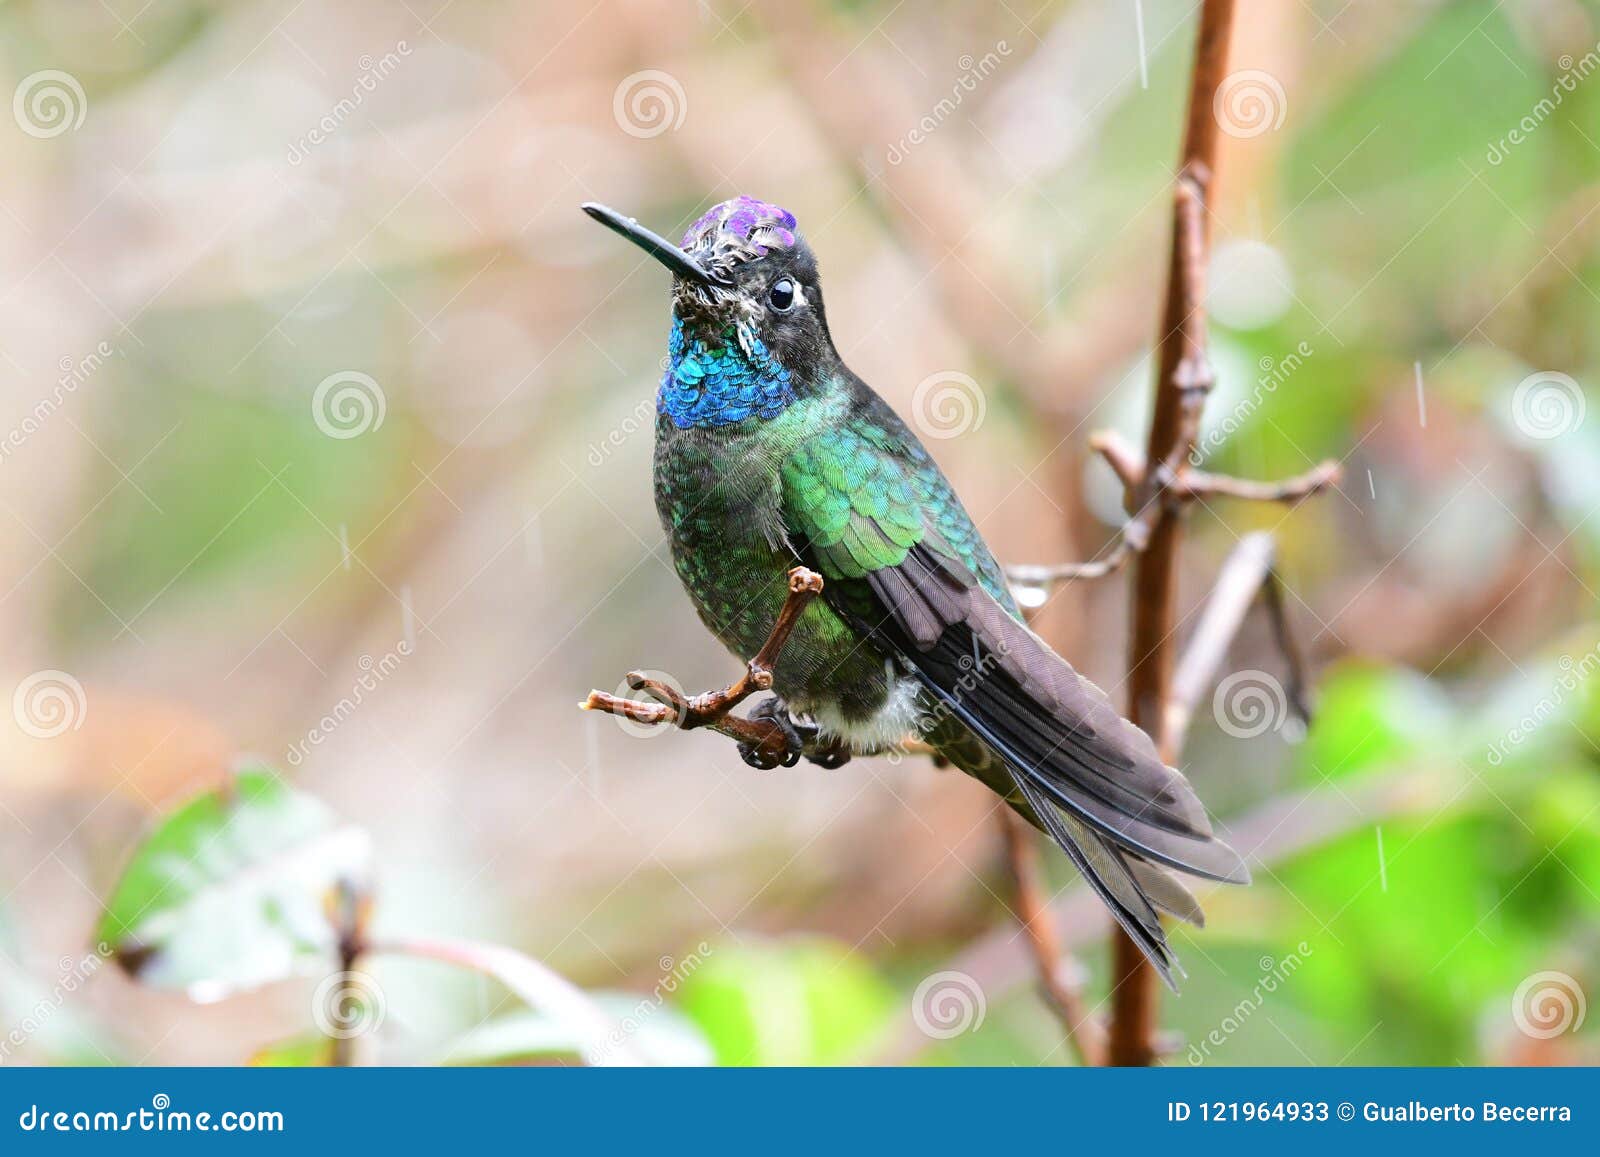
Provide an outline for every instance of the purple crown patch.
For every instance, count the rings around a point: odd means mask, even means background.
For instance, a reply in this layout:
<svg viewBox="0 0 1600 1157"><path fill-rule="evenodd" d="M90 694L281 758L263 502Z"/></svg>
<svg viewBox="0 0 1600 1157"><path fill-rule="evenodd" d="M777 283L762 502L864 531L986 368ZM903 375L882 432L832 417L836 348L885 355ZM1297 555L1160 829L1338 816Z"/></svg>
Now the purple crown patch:
<svg viewBox="0 0 1600 1157"><path fill-rule="evenodd" d="M685 251L719 265L730 264L765 256L770 248L787 248L795 245L797 221L794 215L774 204L747 196L740 196L715 205L687 230L680 245Z"/></svg>

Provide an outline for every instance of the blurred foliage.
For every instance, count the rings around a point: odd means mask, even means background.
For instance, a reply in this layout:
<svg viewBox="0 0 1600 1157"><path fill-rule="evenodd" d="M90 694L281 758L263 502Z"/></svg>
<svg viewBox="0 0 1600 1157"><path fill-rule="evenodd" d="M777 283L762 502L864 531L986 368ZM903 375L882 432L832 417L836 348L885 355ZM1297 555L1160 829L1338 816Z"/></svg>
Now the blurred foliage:
<svg viewBox="0 0 1600 1157"><path fill-rule="evenodd" d="M678 1000L685 1013L702 1029L721 1065L832 1065L868 1061L895 1004L894 991L867 963L844 946L821 940L787 940L768 943L750 941L722 947L686 980Z"/></svg>
<svg viewBox="0 0 1600 1157"><path fill-rule="evenodd" d="M663 286L589 231L576 202L609 198L665 228L738 191L800 207L829 275L830 322L851 360L900 405L928 372L964 364L995 394L983 430L933 446L1006 559L1098 544L1121 516L1120 493L1073 458L1097 424L1138 436L1150 393L1146 348L1117 348L1101 318L1153 318L1194 6L1145 0L1147 85L1124 4L1052 0L1024 28L1006 6L819 4L804 42L777 44L765 4L691 21L648 5L596 19L559 5L457 4L422 30L401 5L355 4L337 13L193 1L143 10L130 37L108 7L38 1L0 9L7 81L65 68L84 84L90 112L81 133L0 139L8 430L104 335L118 351L1 469L10 519L0 615L14 671L71 668L89 687L87 720L58 739L7 733L0 754L0 1049L46 1064L180 1059L327 1064L308 988L341 969L339 889L372 884L373 933L440 929L512 946L529 971L372 966L389 1000L376 1059L467 1064L580 1063L592 1014L654 1060L723 1064L1069 1064L1020 954L981 810L924 769L875 764L752 778L714 737L641 742L573 715L583 688L641 661L682 663L686 686L729 667L681 602L648 505L649 401L665 331ZM1236 739L1199 712L1186 766L1221 824L1281 845L1249 890L1211 890L1208 929L1173 933L1190 978L1163 1006L1177 1064L1552 1063L1600 1058L1600 574L1600 75L1585 76L1520 144L1501 146L1600 39L1598 3L1263 3L1241 29L1239 67L1268 69L1286 94L1282 127L1223 143L1212 310L1218 384L1206 411L1207 468L1267 479L1341 457L1344 489L1292 511L1225 504L1195 514L1183 594L1193 604L1238 532L1272 528L1317 673L1315 724L1297 746L1282 731ZM950 92L949 62L1005 38L1017 50L903 166L889 172L811 115L831 96L870 122L872 93L802 90L791 58L821 58L830 28L920 115ZM1007 283L1044 285L1005 333L975 334L936 274L984 270L921 236L933 218L988 244ZM211 746L289 750L403 634L423 645L291 778L249 762L225 791ZM352 63L406 37L415 54L309 162L281 164L282 149L348 94ZM639 139L612 120L620 79L666 66L690 94L684 131ZM1066 595L1082 622L1075 661L1113 688L1124 661L1126 605L1115 583ZM309 417L316 384L356 366L384 385L386 418L357 439L327 437ZM971 958L986 1015L948 1039L917 1032L913 1002L924 979ZM1091 348L1089 379L1030 388L984 364L1062 333ZM1517 409L1518 387L1540 371L1568 376L1581 419L1551 438ZM1529 979L1566 974L1590 1012L1571 1032L1529 1033ZM965 175L971 220L918 213L917 162L928 186ZM1086 932L1076 942L1091 1007L1106 995L1104 946ZM1277 671L1273 648L1247 629L1232 661ZM711 950L681 977L659 954L704 935ZM81 964L101 937L139 983ZM578 1021L538 963L583 983ZM1075 543L1054 537L1081 506L1100 519Z"/></svg>

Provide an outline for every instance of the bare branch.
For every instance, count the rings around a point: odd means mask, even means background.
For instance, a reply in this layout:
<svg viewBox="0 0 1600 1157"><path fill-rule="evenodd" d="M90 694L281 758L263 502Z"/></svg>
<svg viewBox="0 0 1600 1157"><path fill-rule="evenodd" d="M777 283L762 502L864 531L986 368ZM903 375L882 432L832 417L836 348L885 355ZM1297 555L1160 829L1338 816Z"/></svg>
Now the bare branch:
<svg viewBox="0 0 1600 1157"><path fill-rule="evenodd" d="M1142 453L1114 431L1107 430L1094 432L1089 439L1089 447L1104 458L1129 492L1136 492L1142 486L1145 472L1145 462Z"/></svg>
<svg viewBox="0 0 1600 1157"><path fill-rule="evenodd" d="M1082 1065L1095 1066L1104 1064L1104 1032L1087 1013L1075 974L1083 971L1073 958L1063 955L1054 917L1044 893L1039 857L1032 827L1009 806L1000 807L1000 818L1007 858L1015 887L1016 915L1028 938L1043 995L1061 1020L1068 1042Z"/></svg>
<svg viewBox="0 0 1600 1157"><path fill-rule="evenodd" d="M1174 746L1181 749L1195 708L1212 684L1249 609L1271 572L1276 547L1270 534L1257 531L1244 537L1224 562L1211 595L1173 675L1166 700L1163 727Z"/></svg>
<svg viewBox="0 0 1600 1157"><path fill-rule="evenodd" d="M1177 487L1185 497L1223 496L1253 501L1295 504L1325 489L1337 485L1343 475L1340 463L1329 459L1300 475L1274 482L1262 482L1191 470L1182 475Z"/></svg>
<svg viewBox="0 0 1600 1157"><path fill-rule="evenodd" d="M755 657L749 661L745 672L727 687L689 696L636 670L625 677L630 688L650 695L656 702L627 699L594 689L580 706L584 710L598 710L648 724L669 724L684 730L707 728L746 744L776 765L788 754L789 739L782 727L772 720L747 718L731 715L732 710L752 695L771 688L776 662L805 609L823 591L823 577L802 566L788 572L789 593L765 643Z"/></svg>

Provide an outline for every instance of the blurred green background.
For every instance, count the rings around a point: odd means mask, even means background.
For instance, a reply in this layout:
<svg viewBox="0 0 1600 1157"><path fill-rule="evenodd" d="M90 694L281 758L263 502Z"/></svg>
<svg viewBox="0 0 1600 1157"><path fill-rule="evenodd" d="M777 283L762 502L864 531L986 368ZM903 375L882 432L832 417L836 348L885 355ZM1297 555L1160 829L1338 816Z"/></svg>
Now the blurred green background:
<svg viewBox="0 0 1600 1157"><path fill-rule="evenodd" d="M919 382L965 373L978 385L958 431L914 414L1002 561L1090 558L1115 533L1120 493L1084 444L1094 428L1142 431L1195 13L1178 0L1079 0L1001 5L773 2L73 3L16 1L0 8L0 65L14 115L0 125L0 689L16 693L0 727L0 1033L5 1063L239 1063L309 1031L326 961L315 943L259 985L208 1003L101 967L63 993L137 844L163 817L252 752L371 839L374 936L462 937L512 946L649 1023L673 1059L752 1063L1070 1064L1012 918L991 797L915 759L755 773L716 735L641 735L573 705L639 665L710 687L736 669L695 620L669 567L649 497L650 421L668 319L664 277L576 211L587 198L617 205L670 236L719 199L748 192L794 210L822 262L834 338L853 367L909 416ZM1600 950L1600 240L1600 5L1576 0L1375 4L1241 0L1213 219L1211 466L1263 479L1340 458L1343 486L1292 511L1222 502L1196 511L1180 584L1186 627L1239 533L1276 533L1294 622L1316 668L1319 715L1303 740L1272 699L1283 672L1265 623L1252 619L1228 660L1266 687L1264 723L1203 703L1184 768L1257 874L1252 888L1207 892L1208 929L1174 933L1190 979L1162 1008L1175 1064L1594 1063ZM564 1057L499 981L388 955L370 962L384 1008L361 1047L390 1062ZM1054 592L1040 628L1120 701L1127 616L1123 581ZM1056 855L1048 860L1091 1006L1105 995L1105 921Z"/></svg>

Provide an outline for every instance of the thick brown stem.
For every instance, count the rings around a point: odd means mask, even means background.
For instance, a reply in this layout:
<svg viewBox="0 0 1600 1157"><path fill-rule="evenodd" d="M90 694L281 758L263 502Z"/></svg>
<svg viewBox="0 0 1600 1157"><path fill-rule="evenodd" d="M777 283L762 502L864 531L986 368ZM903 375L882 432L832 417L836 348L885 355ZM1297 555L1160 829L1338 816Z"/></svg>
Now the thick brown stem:
<svg viewBox="0 0 1600 1157"><path fill-rule="evenodd" d="M1180 175L1176 196L1166 304L1160 331L1154 410L1145 455L1145 462L1168 464L1180 474L1194 446L1198 415L1211 377L1205 359L1204 274L1208 236L1205 202L1214 169L1218 128L1213 112L1214 97L1225 75L1235 0L1205 0L1200 19ZM1155 735L1162 758L1174 763L1177 753L1163 732L1163 712L1173 665L1174 598L1181 527L1178 508L1162 506L1148 545L1135 561L1129 684L1130 720ZM1120 930L1114 935L1109 1062L1118 1065L1149 1065L1156 1057L1157 976L1135 944ZM1148 473L1142 484L1147 495L1164 480Z"/></svg>

